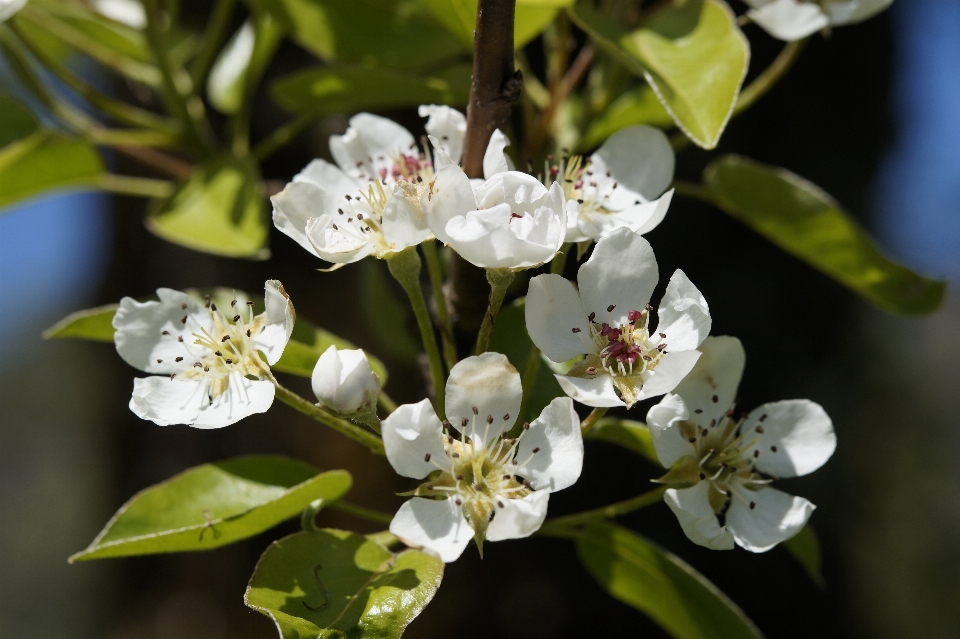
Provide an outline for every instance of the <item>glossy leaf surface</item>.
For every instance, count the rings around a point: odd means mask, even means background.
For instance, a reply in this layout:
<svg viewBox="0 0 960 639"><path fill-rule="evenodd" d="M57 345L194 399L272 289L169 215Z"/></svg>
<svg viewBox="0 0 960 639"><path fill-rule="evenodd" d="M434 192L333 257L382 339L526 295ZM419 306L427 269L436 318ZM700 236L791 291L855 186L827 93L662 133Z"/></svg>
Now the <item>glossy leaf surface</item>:
<svg viewBox="0 0 960 639"><path fill-rule="evenodd" d="M243 457L191 468L162 483L143 490L127 502L115 515L87 549L71 557L70 562L90 559L212 549L258 534L298 514L315 499L337 500L349 490L352 481L348 472L339 470L321 473L306 463L279 456L264 455Z"/></svg>
<svg viewBox="0 0 960 639"><path fill-rule="evenodd" d="M476 23L478 1L474 0L419 0L420 4L427 8L431 13L461 44L468 51L473 51L473 35ZM514 43L516 48L523 47L540 34L555 18L561 8L572 5L575 0L517 0L515 12Z"/></svg>
<svg viewBox="0 0 960 639"><path fill-rule="evenodd" d="M371 540L347 531L327 529L314 532L300 532L273 543L261 557L245 594L245 604L273 619L282 639L321 639L347 637L354 639L387 639L400 637L407 625L420 613L433 597L443 576L444 562L414 549L395 554Z"/></svg>
<svg viewBox="0 0 960 639"><path fill-rule="evenodd" d="M927 314L939 308L945 294L946 284L919 275L885 256L861 226L830 196L814 184L786 170L766 165L739 156L727 155L713 162L705 170L704 181L722 209L785 250L857 292L882 309L901 314Z"/></svg>
<svg viewBox="0 0 960 639"><path fill-rule="evenodd" d="M610 523L596 521L576 536L578 555L588 570L605 590L614 597L646 614L674 638L681 639L755 639L761 636L757 628L732 601L704 577L681 559L627 529Z"/></svg>
<svg viewBox="0 0 960 639"><path fill-rule="evenodd" d="M48 329L43 334L44 339L77 338L86 340L112 343L115 330L111 323L119 304L112 304L94 308L77 311L67 316Z"/></svg>
<svg viewBox="0 0 960 639"><path fill-rule="evenodd" d="M599 146L609 137L621 129L636 125L648 125L666 129L674 124L670 115L664 108L651 88L647 84L624 93L610 104L602 114L591 121L579 144L581 150L590 150Z"/></svg>
<svg viewBox="0 0 960 639"><path fill-rule="evenodd" d="M39 129L27 137L6 145L0 152L0 207L4 207L21 200L53 189L92 188L104 170L103 162L95 147L84 141Z"/></svg>

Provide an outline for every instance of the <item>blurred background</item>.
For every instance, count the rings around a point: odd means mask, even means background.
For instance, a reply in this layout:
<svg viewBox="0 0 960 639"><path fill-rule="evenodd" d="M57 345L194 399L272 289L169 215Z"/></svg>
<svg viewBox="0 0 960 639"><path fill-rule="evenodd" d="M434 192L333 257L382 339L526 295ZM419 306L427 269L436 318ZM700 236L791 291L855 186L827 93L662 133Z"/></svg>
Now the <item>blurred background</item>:
<svg viewBox="0 0 960 639"><path fill-rule="evenodd" d="M139 639L266 639L277 635L268 619L244 607L241 596L257 558L269 541L296 529L293 523L215 552L67 564L66 558L86 545L131 494L193 465L241 454L275 452L303 458L324 469L358 470L352 501L392 512L409 484L358 446L277 403L271 411L215 432L155 425L135 418L126 407L134 375L109 345L41 340L40 332L68 312L172 287L232 286L256 294L268 278L281 279L301 314L384 358L393 371L387 389L398 402L422 398L417 368L401 336L385 344L372 337L371 322L392 321L389 304L371 288L381 264L354 265L331 274L317 273L318 262L283 235L273 232L271 260L256 262L206 256L165 242L144 230L141 200L73 193L39 200L0 214L0 298L5 321L0 336L0 637ZM769 637L957 637L960 619L960 303L955 286L941 312L919 320L884 314L715 209L677 197L664 223L648 236L656 251L663 277L682 266L711 304L715 334L737 334L749 355L740 397L745 408L784 398L808 397L824 405L836 424L840 447L824 470L782 485L819 505L811 522L823 542L825 587L817 587L781 547L764 554L707 551L687 541L671 513L661 504L621 518L621 523L642 532L690 562L736 601ZM718 148L789 168L832 194L867 226L891 255L925 274L956 279L960 272L960 8L954 0L902 0L878 18L813 39L787 79L729 127ZM407 637L503 637L666 636L642 615L605 595L578 562L572 544L558 539L489 544L483 562L472 548L450 566L435 600L407 631ZM590 441L583 480L550 499L553 516L644 492L660 470L624 450ZM263 166L266 178L285 182L314 156L328 157L326 137L346 129L346 117L331 117ZM782 45L750 25L754 74L768 64ZM689 148L678 157L678 177L695 181L713 153ZM263 95L257 105L254 136L263 135L287 117ZM323 512L320 524L371 533L376 527L343 514ZM306 54L286 44L272 73L296 66ZM388 112L417 134L422 123L413 112ZM308 380L287 378L285 383L307 395ZM649 402L634 408L630 417L643 420Z"/></svg>

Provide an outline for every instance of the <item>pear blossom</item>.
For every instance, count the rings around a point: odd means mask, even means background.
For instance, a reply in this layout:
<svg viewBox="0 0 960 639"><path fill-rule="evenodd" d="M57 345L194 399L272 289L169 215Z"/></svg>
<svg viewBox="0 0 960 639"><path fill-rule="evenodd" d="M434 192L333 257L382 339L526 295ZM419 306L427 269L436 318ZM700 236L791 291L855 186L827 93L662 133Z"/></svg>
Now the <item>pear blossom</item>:
<svg viewBox="0 0 960 639"><path fill-rule="evenodd" d="M574 484L582 471L583 445L579 419L569 398L556 398L514 439L507 434L521 407L522 392L520 375L503 354L489 353L464 359L452 368L445 390L447 420L441 422L428 400L401 406L382 422L382 434L388 460L401 476L426 480L401 507L389 526L391 532L412 545L422 546L447 562L457 560L472 537L482 552L482 542L526 537L539 529L546 515L549 494Z"/></svg>
<svg viewBox="0 0 960 639"><path fill-rule="evenodd" d="M580 267L578 274L579 291L571 282L556 274L539 275L530 281L525 307L526 325L531 339L547 358L558 364L581 357L565 375L555 375L563 391L577 401L595 407L632 406L635 402L672 391L694 366L701 353L696 349L710 332L711 322L708 306L700 292L681 270L677 270L671 277L658 311L659 323L655 330L652 326L652 307L648 303L659 278L656 259L648 241L628 228L620 228L600 240L588 261Z"/></svg>
<svg viewBox="0 0 960 639"><path fill-rule="evenodd" d="M741 342L732 336L710 337L701 344L702 358L678 387L648 411L647 421L658 458L670 471L658 481L671 485L664 497L690 541L714 549L733 549L734 543L752 552L763 552L798 533L808 520L815 506L804 498L792 496L769 486L776 478L806 475L822 466L832 455L837 444L833 424L821 406L808 400L788 400L764 404L739 419L734 416L735 398L744 367L745 355Z"/></svg>
<svg viewBox="0 0 960 639"><path fill-rule="evenodd" d="M0 0L0 23L11 17L26 5L27 0Z"/></svg>
<svg viewBox="0 0 960 639"><path fill-rule="evenodd" d="M546 167L550 180L562 176L567 214L566 242L597 240L618 228L625 227L642 234L654 229L664 218L673 195L673 190L665 192L674 178L675 155L667 137L661 130L647 126L632 126L619 131L608 139L598 150L585 160L581 156L563 157L559 165Z"/></svg>
<svg viewBox="0 0 960 639"><path fill-rule="evenodd" d="M205 304L182 292L166 288L157 289L158 301L138 302L128 297L122 300L113 320L115 344L119 354L127 363L154 376L135 379L130 408L138 416L161 425L186 424L199 428L217 428L227 426L251 414L265 412L273 403L275 388L269 367L279 360L292 332L295 316L293 307L279 281L269 279L265 285L265 312L254 317L253 303L238 296L222 309L208 296Z"/></svg>
<svg viewBox="0 0 960 639"><path fill-rule="evenodd" d="M321 355L316 364L312 376L312 388L320 404L330 409L345 415L371 410L376 404L380 391L380 379L372 370L365 354L362 350L338 350L333 344Z"/></svg>
<svg viewBox="0 0 960 639"><path fill-rule="evenodd" d="M421 206L429 226L437 238L457 251L466 260L483 268L518 269L534 267L551 260L563 244L566 228L563 190L556 181L548 188L534 177L525 173L509 170L496 173L484 181L471 181L457 164L450 163L443 166L421 196ZM508 167L501 151L499 158L490 153L490 170ZM497 146L506 139L495 136Z"/></svg>
<svg viewBox="0 0 960 639"><path fill-rule="evenodd" d="M744 0L752 8L747 15L771 35L776 38L786 41L793 41L801 39L825 28L861 22L886 9L894 0Z"/></svg>

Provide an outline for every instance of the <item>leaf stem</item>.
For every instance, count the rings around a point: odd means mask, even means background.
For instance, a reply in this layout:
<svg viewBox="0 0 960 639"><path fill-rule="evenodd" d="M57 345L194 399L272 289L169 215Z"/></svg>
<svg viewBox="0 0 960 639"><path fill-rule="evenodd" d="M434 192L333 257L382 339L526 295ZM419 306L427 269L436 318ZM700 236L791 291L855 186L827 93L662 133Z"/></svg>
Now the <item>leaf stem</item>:
<svg viewBox="0 0 960 639"><path fill-rule="evenodd" d="M210 13L204 33L202 49L192 63L189 70L192 81L194 93L198 95L206 83L208 75L219 51L224 43L236 0L216 0L216 3Z"/></svg>
<svg viewBox="0 0 960 639"><path fill-rule="evenodd" d="M115 194L149 198L167 198L173 195L175 188L174 184L167 181L148 178L111 174L107 173L98 177L96 185L99 189Z"/></svg>
<svg viewBox="0 0 960 639"><path fill-rule="evenodd" d="M300 396L281 385L274 379L273 381L276 387L276 397L296 410L331 428L366 447L374 454L385 456L385 451L382 440L375 435L351 423L333 416Z"/></svg>
<svg viewBox="0 0 960 639"><path fill-rule="evenodd" d="M444 359L449 370L459 361L449 312L447 305L447 300L443 287L443 276L435 241L428 240L420 244L427 266L428 274L431 282L443 347Z"/></svg>
<svg viewBox="0 0 960 639"><path fill-rule="evenodd" d="M597 519L605 519L628 513L655 504L661 500L667 488L666 486L662 486L637 496L599 508L561 517L546 521L537 533L549 536L561 536L566 529L591 522Z"/></svg>
<svg viewBox="0 0 960 639"><path fill-rule="evenodd" d="M438 415L441 419L445 419L444 396L445 381L443 365L435 337L431 317L420 284L421 261L415 247L408 247L402 251L392 254L386 259L390 272L407 294L416 318L425 351L428 357L434 389L434 402Z"/></svg>
<svg viewBox="0 0 960 639"><path fill-rule="evenodd" d="M584 434L588 433L607 412L609 408L603 407L598 407L593 409L590 413L581 423L581 433Z"/></svg>
<svg viewBox="0 0 960 639"><path fill-rule="evenodd" d="M501 307L508 288L515 276L513 272L507 269L496 269L486 268L487 281L490 285L490 293L488 307L477 338L475 353L479 355L484 353L488 348L492 330Z"/></svg>

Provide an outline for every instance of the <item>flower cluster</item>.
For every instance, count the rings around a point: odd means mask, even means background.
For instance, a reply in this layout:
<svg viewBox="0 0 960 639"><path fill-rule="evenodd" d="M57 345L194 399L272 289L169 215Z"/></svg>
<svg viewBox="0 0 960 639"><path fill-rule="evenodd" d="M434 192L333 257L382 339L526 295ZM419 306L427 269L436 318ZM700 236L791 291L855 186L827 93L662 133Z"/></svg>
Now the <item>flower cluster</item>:
<svg viewBox="0 0 960 639"><path fill-rule="evenodd" d="M411 301L419 292L419 261L411 247L434 238L490 274L537 268L579 243L582 255L596 242L573 283L555 271L530 278L525 303L525 325L531 341L552 367L565 397L554 398L531 423L522 422L523 392L520 375L504 354L487 352L450 364L445 390L439 356L431 364L440 405L427 400L399 406L380 422L378 406L391 407L364 351L330 347L317 357L311 380L319 414L373 438L398 474L421 482L393 518L389 531L410 545L424 548L448 562L458 559L472 538L482 554L483 542L528 537L544 523L550 494L576 483L583 465L583 430L574 401L601 411L663 396L646 417L657 455L666 469L664 499L691 541L717 550L739 546L761 553L800 531L815 506L769 486L775 479L810 473L828 460L837 444L832 423L820 406L805 400L769 403L738 419L734 399L746 358L738 339L708 336L713 322L704 296L681 269L672 273L656 310L650 303L660 276L652 246L642 235L662 222L671 201L675 156L664 133L646 126L623 129L587 158L564 153L556 164L549 157L540 176L515 170L506 154L507 138L496 130L485 152L483 179L471 179L460 166L466 127L464 114L445 106L421 106L428 136L418 145L409 130L370 113L353 116L346 132L329 139L334 164L315 159L272 200L274 225L309 252L337 267L371 256L390 260L391 272L410 269ZM203 428L222 427L269 408L279 387L270 367L278 362L293 331L294 309L278 281L266 282L264 312L254 315L254 303L237 294L227 301L160 288L157 301L138 302L125 297L114 319L116 347L126 362L154 376L136 380L130 406L137 415L161 425L181 423ZM833 14L849 2L814 5ZM755 3L761 11L783 2Z"/></svg>
<svg viewBox="0 0 960 639"><path fill-rule="evenodd" d="M858 23L867 19L884 10L892 4L893 0L744 0L752 8L746 15L773 36L781 40L794 41L804 38L818 31L832 27Z"/></svg>

